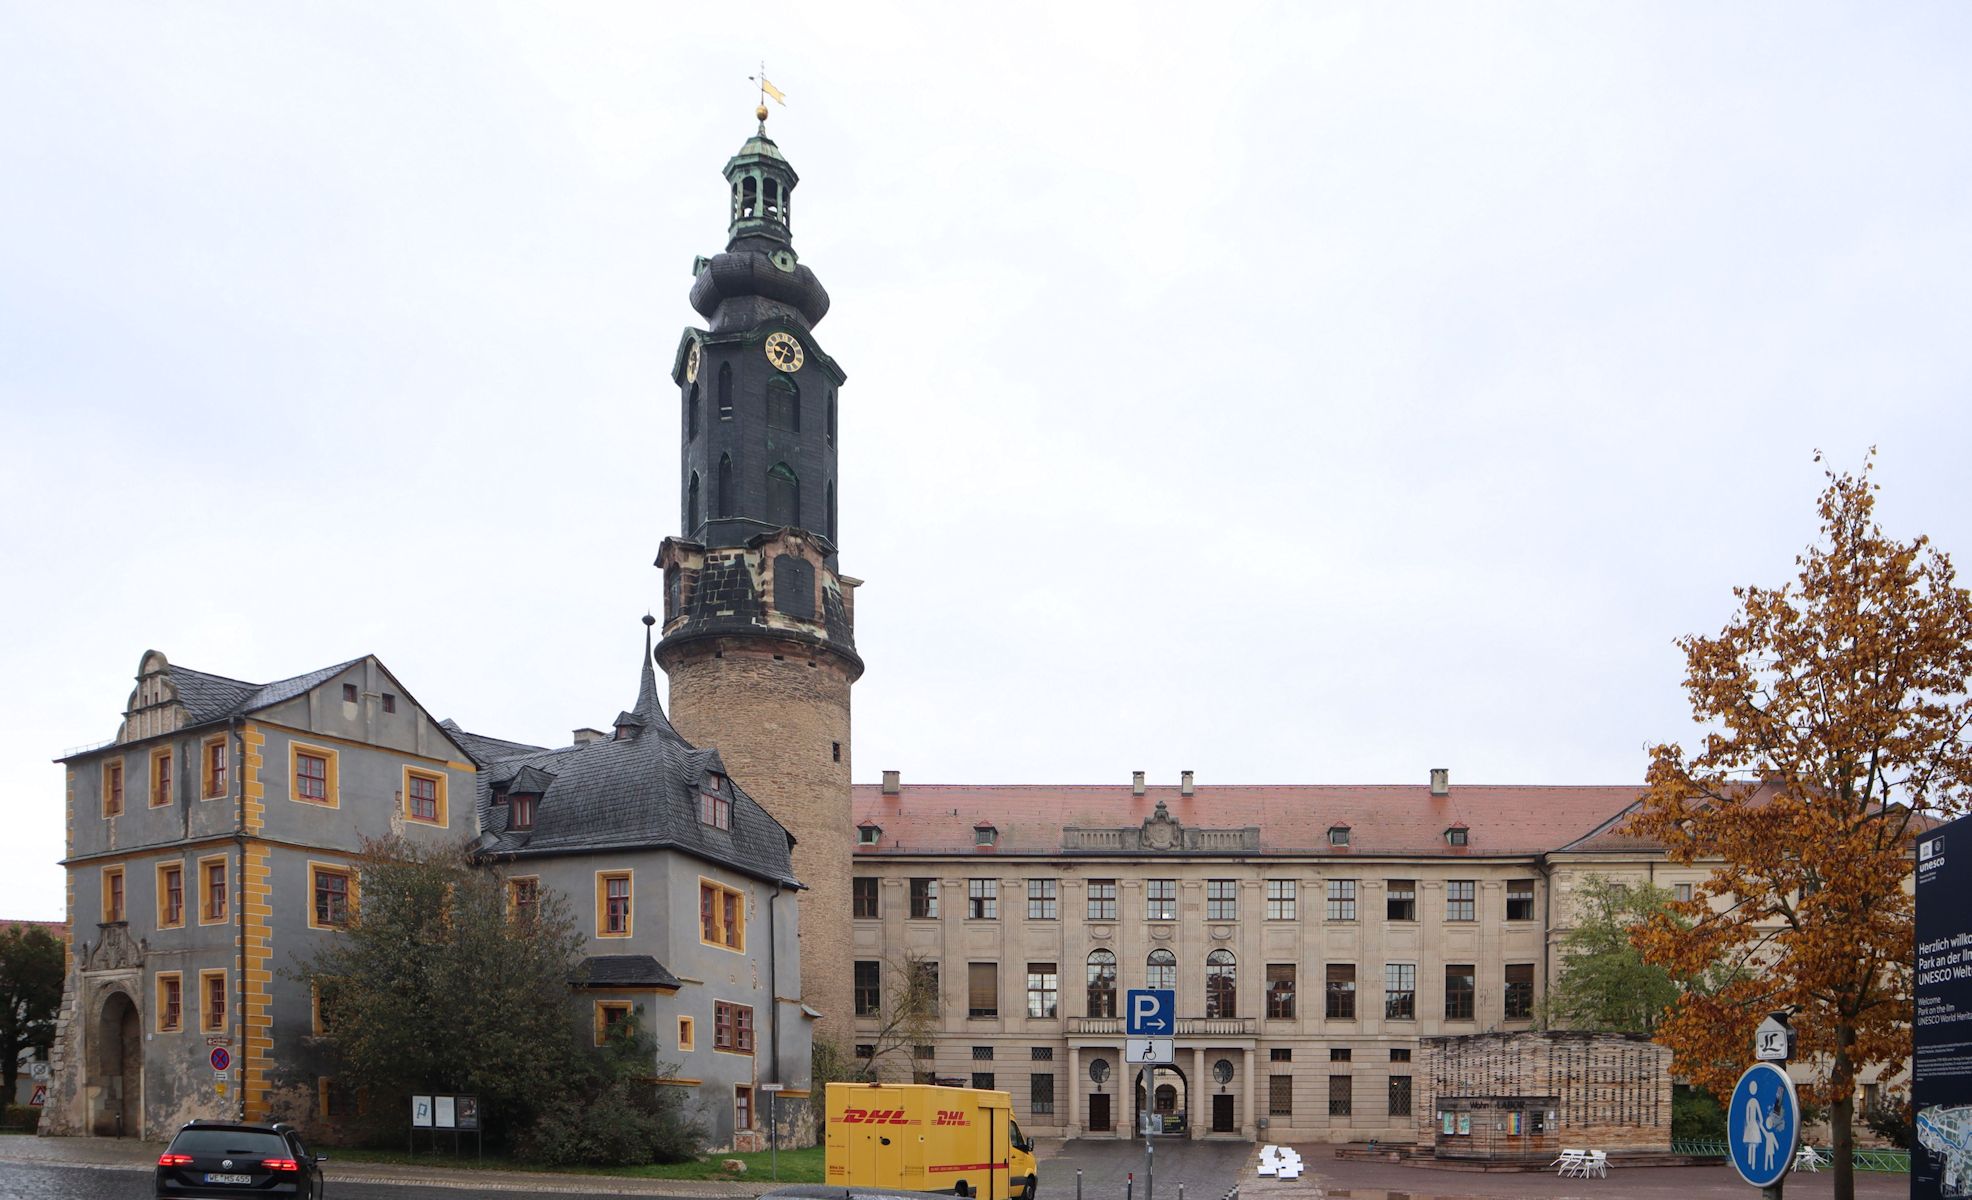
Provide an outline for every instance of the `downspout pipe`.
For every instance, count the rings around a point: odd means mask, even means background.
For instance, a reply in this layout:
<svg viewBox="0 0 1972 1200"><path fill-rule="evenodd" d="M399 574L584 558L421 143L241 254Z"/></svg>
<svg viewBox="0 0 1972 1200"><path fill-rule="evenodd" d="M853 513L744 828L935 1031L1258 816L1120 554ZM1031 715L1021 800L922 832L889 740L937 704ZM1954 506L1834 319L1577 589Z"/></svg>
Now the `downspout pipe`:
<svg viewBox="0 0 1972 1200"><path fill-rule="evenodd" d="M234 767L230 781L236 803L235 860L230 870L228 883L237 951L237 985L233 1019L229 1023L237 1032L235 1061L239 1064L239 1083L243 1085L247 1044L244 1024L247 969L244 893L245 853L246 845L244 799L244 744L238 718L228 718L229 753L234 755ZM243 1122L246 1118L246 1094L244 1086L235 1086L235 1103L236 1119Z"/></svg>
<svg viewBox="0 0 1972 1200"><path fill-rule="evenodd" d="M769 903L769 965L771 1082L783 1083L781 1069L779 1031L780 999L778 995L777 974L779 951L776 928L776 916L778 903L783 891L783 884L776 879L774 893Z"/></svg>

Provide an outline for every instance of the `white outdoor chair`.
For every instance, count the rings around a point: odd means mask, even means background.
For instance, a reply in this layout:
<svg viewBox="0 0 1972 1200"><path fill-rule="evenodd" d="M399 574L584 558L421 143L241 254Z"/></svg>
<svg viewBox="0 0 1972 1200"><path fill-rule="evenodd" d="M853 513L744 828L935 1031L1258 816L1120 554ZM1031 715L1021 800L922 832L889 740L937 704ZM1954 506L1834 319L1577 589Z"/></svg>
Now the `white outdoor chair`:
<svg viewBox="0 0 1972 1200"><path fill-rule="evenodd" d="M1286 1180L1298 1179L1301 1175L1303 1168L1299 1160L1281 1166L1278 1172L1278 1178Z"/></svg>
<svg viewBox="0 0 1972 1200"><path fill-rule="evenodd" d="M1818 1173L1823 1163L1820 1152L1811 1145L1803 1144L1797 1154L1794 1168Z"/></svg>
<svg viewBox="0 0 1972 1200"><path fill-rule="evenodd" d="M1591 1174L1606 1178L1608 1171L1608 1161L1607 1152L1600 1150L1594 1150L1589 1152L1588 1160L1583 1164L1582 1173L1584 1179Z"/></svg>
<svg viewBox="0 0 1972 1200"><path fill-rule="evenodd" d="M1588 1152L1581 1149L1565 1148L1560 1155L1549 1165L1556 1168L1558 1176L1572 1175L1588 1161Z"/></svg>

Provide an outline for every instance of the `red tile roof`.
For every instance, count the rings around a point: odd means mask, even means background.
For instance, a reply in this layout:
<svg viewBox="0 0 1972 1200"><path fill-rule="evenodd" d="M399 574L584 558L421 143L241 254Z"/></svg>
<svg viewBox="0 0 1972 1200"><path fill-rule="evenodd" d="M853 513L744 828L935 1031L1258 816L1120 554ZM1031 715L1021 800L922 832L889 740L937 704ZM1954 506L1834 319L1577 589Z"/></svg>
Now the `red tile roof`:
<svg viewBox="0 0 1972 1200"><path fill-rule="evenodd" d="M863 854L975 854L974 825L990 822L999 832L992 854L1061 854L1064 827L1117 828L1140 826L1162 800L1180 825L1218 829L1258 826L1261 852L1369 856L1384 854L1446 857L1535 854L1555 850L1600 830L1639 798L1638 786L1454 786L1446 796L1434 796L1425 785L1199 785L1191 797L1174 787L1151 787L1136 797L1128 785L906 785L890 796L873 784L853 788L853 819L882 826L881 844L857 848ZM1469 828L1469 845L1454 848L1445 842L1444 832L1461 821ZM1351 827L1348 847L1329 847L1326 832L1334 824Z"/></svg>

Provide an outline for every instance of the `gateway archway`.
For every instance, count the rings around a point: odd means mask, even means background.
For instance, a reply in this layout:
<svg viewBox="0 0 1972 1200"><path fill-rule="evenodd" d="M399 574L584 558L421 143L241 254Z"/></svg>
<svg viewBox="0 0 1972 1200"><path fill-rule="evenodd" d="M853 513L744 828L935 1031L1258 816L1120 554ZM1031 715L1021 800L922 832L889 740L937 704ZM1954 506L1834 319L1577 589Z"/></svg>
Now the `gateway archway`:
<svg viewBox="0 0 1972 1200"><path fill-rule="evenodd" d="M92 1033L89 1080L92 1098L91 1132L98 1136L137 1136L141 1134L142 1025L136 1005L124 991L114 989L105 997Z"/></svg>
<svg viewBox="0 0 1972 1200"><path fill-rule="evenodd" d="M1143 1069L1134 1087L1133 1131L1141 1131L1148 1097L1148 1110L1153 1119L1153 1133L1157 1135L1187 1136L1190 1128L1190 1096L1188 1075L1175 1065L1160 1065Z"/></svg>

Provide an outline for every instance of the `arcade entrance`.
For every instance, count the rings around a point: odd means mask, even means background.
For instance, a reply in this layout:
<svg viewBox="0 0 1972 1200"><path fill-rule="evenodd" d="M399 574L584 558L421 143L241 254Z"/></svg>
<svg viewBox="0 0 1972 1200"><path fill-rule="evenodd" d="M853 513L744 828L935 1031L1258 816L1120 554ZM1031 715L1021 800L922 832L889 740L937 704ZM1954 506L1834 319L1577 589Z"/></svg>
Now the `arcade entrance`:
<svg viewBox="0 0 1972 1200"><path fill-rule="evenodd" d="M1166 1136L1187 1136L1189 1132L1190 1101L1188 1076L1174 1064L1143 1068L1135 1086L1133 1130L1142 1130L1147 1101L1146 1092L1148 1087L1148 1110L1152 1118L1152 1133Z"/></svg>

